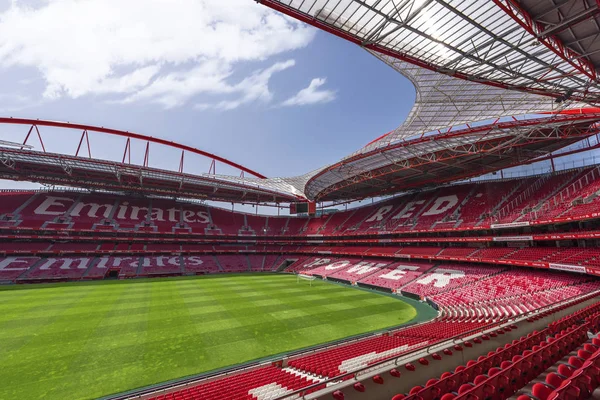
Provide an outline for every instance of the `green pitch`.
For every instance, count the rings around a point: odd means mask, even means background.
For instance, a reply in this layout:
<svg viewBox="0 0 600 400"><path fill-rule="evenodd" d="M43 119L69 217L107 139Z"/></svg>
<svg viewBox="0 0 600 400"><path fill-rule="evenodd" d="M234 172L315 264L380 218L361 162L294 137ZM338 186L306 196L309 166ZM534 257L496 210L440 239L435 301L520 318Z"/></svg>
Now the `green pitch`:
<svg viewBox="0 0 600 400"><path fill-rule="evenodd" d="M99 397L313 345L404 323L416 317L415 307L392 297L319 281L297 283L295 277L289 275L244 274L172 279L147 279L143 280L0 287L0 399L79 399Z"/></svg>

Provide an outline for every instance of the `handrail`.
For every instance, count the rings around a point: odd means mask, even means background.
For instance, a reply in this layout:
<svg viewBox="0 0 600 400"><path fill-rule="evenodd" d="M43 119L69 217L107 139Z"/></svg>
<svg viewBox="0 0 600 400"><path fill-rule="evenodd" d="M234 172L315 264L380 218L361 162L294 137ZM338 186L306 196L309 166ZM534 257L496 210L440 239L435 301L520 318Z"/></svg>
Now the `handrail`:
<svg viewBox="0 0 600 400"><path fill-rule="evenodd" d="M530 186L507 204L500 209L496 214L501 217L504 217L509 214L526 200L533 193L546 183L547 180L550 179L550 175L544 175L539 178Z"/></svg>
<svg viewBox="0 0 600 400"><path fill-rule="evenodd" d="M510 235L491 234L484 236L446 236L418 237L404 236L388 238L345 236L319 237L310 236L234 235L207 235L203 233L187 231L183 232L153 231L142 230L138 231L122 230L80 229L45 227L37 228L14 226L0 226L0 237L30 239L38 239L53 238L57 236L71 240L88 240L91 233L97 237L109 237L115 240L137 240L134 238L145 238L161 240L183 240L226 243L231 242L239 243L246 242L271 244L273 243L291 245L351 245L355 244L370 245L375 248L393 244L396 245L404 243L407 247L422 243L461 243L508 242L517 240L523 242L532 240L539 241L572 240L576 234L578 239L594 239L599 237L600 230L583 230L576 232L569 231L550 233L516 234Z"/></svg>
<svg viewBox="0 0 600 400"><path fill-rule="evenodd" d="M597 166L584 175L580 177L575 181L569 184L549 199L544 202L539 210L535 214L537 217L537 213L543 209L551 209L555 206L564 202L564 198L574 199L578 196L571 195L577 193L581 190L592 181L600 174L600 166Z"/></svg>
<svg viewBox="0 0 600 400"><path fill-rule="evenodd" d="M159 249L157 250L125 250L121 251L117 250L62 250L58 251L48 250L26 250L0 251L0 254L13 255L31 255L36 256L53 255L57 254L65 256L70 255L94 255L100 257L108 254L135 255L142 255L151 256L167 254L185 255L254 254L282 254L314 256L349 256L387 259L391 262L411 262L406 260L432 261L453 263L456 262L463 262L471 264L482 264L498 266L511 266L531 268L542 268L547 269L551 264L545 261L530 261L506 259L501 260L488 258L458 257L431 256L416 254L415 255L407 254L398 255L394 254L368 254L346 251L326 254L310 250L292 250L286 251L276 250L257 250L223 249L203 250L183 249L178 251L174 251L169 249ZM70 240L70 238L66 237L61 240ZM575 266L586 269L585 266Z"/></svg>

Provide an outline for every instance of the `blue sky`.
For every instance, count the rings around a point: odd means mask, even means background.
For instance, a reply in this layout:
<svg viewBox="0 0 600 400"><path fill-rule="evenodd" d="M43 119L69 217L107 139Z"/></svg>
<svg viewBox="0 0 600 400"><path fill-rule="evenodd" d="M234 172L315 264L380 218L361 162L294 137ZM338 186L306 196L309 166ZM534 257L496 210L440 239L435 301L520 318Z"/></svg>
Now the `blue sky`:
<svg viewBox="0 0 600 400"><path fill-rule="evenodd" d="M118 3L124 16L116 19L109 11L117 2L111 0L19 1L0 1L0 76L4 85L0 100L0 115L70 121L129 130L177 141L226 157L268 176L289 176L301 174L336 161L361 147L376 137L398 126L406 116L414 101L414 89L406 79L355 45L283 17L250 0L209 1L177 0L169 2L171 19L163 18L159 9L136 13L135 9L165 8L165 1ZM92 136L94 156L110 157L118 143L114 139ZM44 139L50 151L73 151L78 139L76 132L69 140L62 132L59 140ZM188 34L180 32L181 19L195 11L207 25ZM161 167L178 166L179 156L156 148L150 161L159 159ZM0 132L0 139L21 141L27 129ZM200 171L209 167L200 159L189 162ZM77 21L87 18L90 26ZM209 28L223 24L223 30ZM210 32L210 44L203 40ZM241 31L230 35L232 27Z"/></svg>
<svg viewBox="0 0 600 400"><path fill-rule="evenodd" d="M414 88L408 80L357 46L283 16L250 0L0 0L0 115L68 121L132 131L184 143L230 159L270 177L300 175L338 160L399 125L405 118L414 102ZM92 150L95 157L121 160L125 143L124 139L91 134ZM43 129L47 151L74 153L80 133ZM179 152L162 148L152 148L150 162L153 167L178 169ZM1 127L0 140L23 141L27 127ZM186 173L208 172L210 160L186 157ZM142 162L144 143L134 143L133 162ZM2 187L25 187L24 183L2 182ZM216 173L238 173L218 165Z"/></svg>

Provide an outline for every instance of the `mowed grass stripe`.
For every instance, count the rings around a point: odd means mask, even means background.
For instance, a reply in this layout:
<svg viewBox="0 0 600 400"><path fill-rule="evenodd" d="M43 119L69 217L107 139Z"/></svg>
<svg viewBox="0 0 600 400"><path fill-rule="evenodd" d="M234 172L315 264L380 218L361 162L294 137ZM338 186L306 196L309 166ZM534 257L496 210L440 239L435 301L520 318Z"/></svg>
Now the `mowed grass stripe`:
<svg viewBox="0 0 600 400"><path fill-rule="evenodd" d="M84 350L82 346L88 341L81 341L81 335L77 335L77 343L72 339L76 336L63 332L65 326L72 324L73 320L68 316L68 311L82 307L82 305L76 301L76 297L72 297L72 302L64 305L61 311L56 310L48 315L48 319L45 325L38 324L33 326L29 325L23 328L29 330L29 336L22 337L24 345L8 350L8 358L0 358L1 372L3 387L6 391L7 395L0 398L25 398L20 394L24 391L29 391L29 387L36 382L40 382L39 393L35 398L52 398L48 393L53 390L53 386L44 384L44 381L58 377L61 382L69 374L70 366L74 359L60 356L67 349L75 354L80 354ZM92 313L95 317L93 321L87 320L88 329L85 335L94 340L93 329L105 316L101 313ZM77 291L80 296L91 298L95 297L94 288L90 288L86 291ZM60 335L60 340L50 341L46 340L47 335L55 334ZM63 287L60 291L68 290Z"/></svg>
<svg viewBox="0 0 600 400"><path fill-rule="evenodd" d="M398 299L316 280L311 288L306 282L297 283L293 275L245 274L198 277L183 279L156 279L0 288L0 382L0 398L55 399L80 399L98 397L218 368L407 322L417 314L414 308Z"/></svg>
<svg viewBox="0 0 600 400"><path fill-rule="evenodd" d="M289 323L293 326L302 325L309 326L313 325L317 319L323 313L322 319L328 320L332 318L331 311L332 309L339 313L342 309L350 309L354 310L351 314L347 315L345 319L359 318L362 311L371 316L373 310L366 308L367 302L372 301L380 302L386 299L383 297L365 301L362 307L353 303L328 303L323 312L319 310L324 307L313 307L313 316L309 316L303 321L301 321L291 315L285 315L289 308L283 304L274 305L273 301L270 301L270 305L263 305L264 312L272 315L277 312L275 308L283 310L283 314L280 312L277 317L279 319L294 319ZM133 331L141 329L147 320L156 320L161 322L161 327L179 326L188 319L188 315L182 316L176 315L162 314L159 316L152 314L148 315L140 314L133 318L128 318L127 324L134 324ZM202 330L213 332L219 330L214 328L220 326L214 323L221 319L228 320L231 318L223 313L218 313L214 316L212 315L208 316L213 323L203 325L206 329ZM48 340L59 339L63 332L70 333L74 331L69 326L65 326L63 331L56 334L56 337L47 337ZM112 327L110 324L117 324L117 321L113 321L104 327L109 329L105 332L100 331L99 334L105 334L110 335ZM122 333L129 331L124 323L119 323ZM176 314L180 314L187 310L177 310ZM255 329L262 329L259 325L252 327ZM82 332L86 329L81 328L76 331ZM228 324L225 328L231 328L232 324ZM192 311L189 309L187 314L189 315ZM140 317L146 317L140 321ZM255 305L250 308L257 308ZM127 313L127 308L123 310ZM200 312L199 316L204 316Z"/></svg>
<svg viewBox="0 0 600 400"><path fill-rule="evenodd" d="M161 321L165 323L173 324L177 326L188 319L190 315L196 316L212 322L205 325L206 331L215 331L211 327L219 320L229 320L230 316L223 312L227 308L222 305L218 305L213 301L205 303L211 306L201 306L190 301L187 308L180 308L164 307L165 310L172 310L167 313L153 313L149 315L147 307L137 307L133 311L122 302L118 311L113 310L110 318L102 325L108 330L107 335L112 331L113 325L117 325L128 331L125 325L130 324L135 326L144 325L149 321ZM268 296L263 296L264 300L247 302L237 310L246 316L248 311L253 311L252 316L260 308L265 313L278 314L280 319L293 318L289 313L296 303L302 308L309 305L312 311L308 315L311 319L324 312L328 313L332 310L358 309L372 303L377 304L387 301L384 296L366 300L362 296L353 301L349 301L332 303L330 299L323 299L304 301L299 297L290 302L285 303L278 300L274 300ZM88 311L75 314L70 311L69 315L79 321L77 325L69 324L64 327L64 332L83 332L87 330L86 320L95 316ZM45 320L46 317L37 315L33 318L22 318L21 321L26 324L31 324L33 320ZM112 307L111 303L103 304L99 307L95 307L96 312L102 312ZM9 337L19 337L14 333L10 332L11 328L7 328L2 334ZM127 323L115 317L120 314L128 316ZM62 332L58 332L56 339L48 336L47 340L58 339ZM12 329L19 329L18 320ZM309 320L302 323L310 323Z"/></svg>
<svg viewBox="0 0 600 400"><path fill-rule="evenodd" d="M321 325L327 325L331 319L335 317L334 312L330 312L316 315L317 319L309 315L302 317L290 318L280 321L274 329L275 323L272 321L243 325L243 321L234 319L225 320L211 329L203 332L201 327L206 325L197 325L199 332L181 332L181 324L161 325L152 331L157 332L154 338L145 338L147 343L156 347L169 347L173 338L184 338L188 337L199 339L206 338L206 342L211 346L230 343L237 340L253 336L274 333L278 334L282 331L292 332L297 329L304 329ZM115 328L118 328L119 341L106 343L98 352L102 353L108 350L118 351L137 346L140 338L139 332L144 330L145 325L129 325L120 327L114 324L110 332L105 329L96 331L100 337L109 337L114 334ZM347 329L356 329L357 320L362 321L364 317L368 320L374 319L373 309L369 307L362 307L347 315L344 321L337 323L341 325L348 324ZM63 349L59 357L68 358L79 352L76 346L78 340L71 340L68 347ZM388 313L381 313L377 314L383 324L398 318L396 310ZM61 343L55 341L61 337L56 335L42 337L41 343ZM46 345L38 344L42 352ZM239 330L240 326L244 326L244 331ZM87 341L86 337L81 341ZM89 348L88 353L93 352ZM99 353L92 356L100 356Z"/></svg>
<svg viewBox="0 0 600 400"><path fill-rule="evenodd" d="M181 297L190 298L187 304L189 308L195 309L202 313L210 313L210 307L215 306L215 299L221 300L221 304L237 304L242 303L239 309L255 307L254 303L266 300L270 300L274 298L272 295L262 294L250 297L244 295L241 299L233 294L230 298L219 296L195 296L188 294ZM10 320L14 320L14 315L24 315L20 320L24 322L29 319L34 320L40 318L45 319L49 311L58 310L63 310L65 305L71 305L72 301L65 303L63 302L59 305L46 305L32 310L31 308L21 309L21 312L14 313ZM316 307L322 304L328 304L330 298L335 292L324 298L321 294L304 293L300 295L295 295L291 301L286 304L300 303L304 305L311 305ZM147 315L147 299L137 300L132 304L125 298L121 298L124 303L124 307L121 312L131 315ZM159 299L165 301L161 304L155 307L162 308L172 313L176 313L181 310L173 309L169 303L167 297ZM353 298L359 301L365 298L363 293L356 291L357 293L346 296L344 298L344 302L352 301ZM100 310L111 306L94 301L83 303L86 305ZM85 318L89 313L85 309L79 313L74 312L70 315L74 318ZM340 297L343 297L343 292L338 292ZM183 316L185 312L181 311Z"/></svg>

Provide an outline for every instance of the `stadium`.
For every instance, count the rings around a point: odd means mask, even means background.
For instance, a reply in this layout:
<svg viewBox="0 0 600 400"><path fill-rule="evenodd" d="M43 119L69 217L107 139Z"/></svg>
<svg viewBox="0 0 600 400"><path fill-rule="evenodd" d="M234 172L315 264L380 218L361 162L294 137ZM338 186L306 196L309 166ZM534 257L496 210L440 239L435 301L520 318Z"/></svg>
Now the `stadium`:
<svg viewBox="0 0 600 400"><path fill-rule="evenodd" d="M588 0L368 0L257 0L256 6L358 46L408 80L415 87L416 99L406 119L387 134L372 132L367 145L337 161L298 176L269 177L230 159L173 139L94 124L37 118L0 117L0 131L14 133L13 140L0 140L0 180L41 184L37 189L2 188L0 195L0 399L29 399L282 400L286 399L385 400L600 399L600 164L585 157L600 149L600 1ZM90 137L111 139L113 158L98 157ZM159 148L171 154L179 168L166 168L155 160ZM69 142L74 152L46 151L52 141ZM193 167L199 158L211 165L207 172L196 172ZM259 208L277 210L277 214L259 212Z"/></svg>

